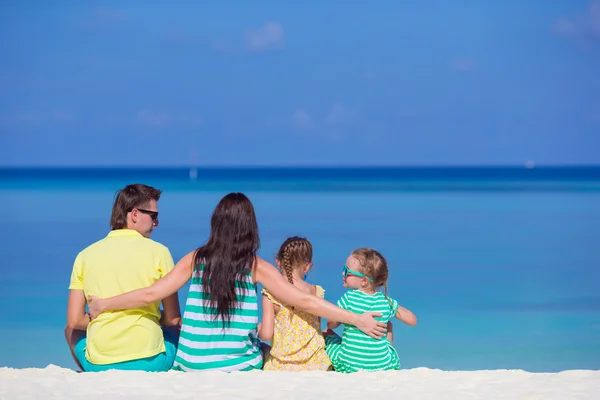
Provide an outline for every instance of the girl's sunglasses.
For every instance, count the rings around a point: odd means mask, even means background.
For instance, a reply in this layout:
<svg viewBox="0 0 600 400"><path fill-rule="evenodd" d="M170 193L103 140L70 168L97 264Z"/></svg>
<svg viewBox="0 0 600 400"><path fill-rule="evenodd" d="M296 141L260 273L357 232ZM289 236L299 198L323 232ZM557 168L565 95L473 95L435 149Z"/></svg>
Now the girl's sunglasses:
<svg viewBox="0 0 600 400"><path fill-rule="evenodd" d="M344 264L343 273L342 272L343 277L347 277L349 275L353 275L362 278L366 278L370 281L369 282L373 283L373 280L369 277L362 273L349 269L346 264Z"/></svg>

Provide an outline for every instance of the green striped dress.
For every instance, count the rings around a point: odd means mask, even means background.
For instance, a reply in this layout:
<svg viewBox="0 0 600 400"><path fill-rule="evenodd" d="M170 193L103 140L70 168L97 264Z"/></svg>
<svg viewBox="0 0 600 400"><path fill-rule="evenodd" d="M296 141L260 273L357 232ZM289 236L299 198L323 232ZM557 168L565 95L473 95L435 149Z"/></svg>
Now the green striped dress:
<svg viewBox="0 0 600 400"><path fill-rule="evenodd" d="M203 291L201 280L204 269L204 264L194 271L185 307L177 353L173 369L185 371L202 370L214 370L227 372L260 369L263 363L263 357L259 347L257 328L258 321L257 290L256 286L252 281L250 272L241 279L235 282L235 287L237 299L237 308L232 309L231 321L230 325L224 328L221 319L214 320L215 309L210 309L208 293Z"/></svg>
<svg viewBox="0 0 600 400"><path fill-rule="evenodd" d="M386 337L378 340L371 338L352 325L345 324L342 339L338 336L326 336L326 351L336 372L376 371L400 369L398 354ZM360 314L367 312L378 312L383 315L376 320L387 323L396 316L398 305L396 300L386 298L382 293L367 294L357 290L350 290L344 294L337 304L341 308Z"/></svg>

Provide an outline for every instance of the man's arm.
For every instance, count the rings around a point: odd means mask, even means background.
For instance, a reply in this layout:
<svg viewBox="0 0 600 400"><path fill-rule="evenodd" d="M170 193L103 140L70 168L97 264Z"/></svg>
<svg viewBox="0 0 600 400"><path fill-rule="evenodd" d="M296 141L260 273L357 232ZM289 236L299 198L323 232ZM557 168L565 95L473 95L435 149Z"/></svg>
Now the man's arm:
<svg viewBox="0 0 600 400"><path fill-rule="evenodd" d="M163 307L164 309L161 317L160 324L165 327L176 326L181 326L181 317L179 301L177 291L169 296L162 300Z"/></svg>
<svg viewBox="0 0 600 400"><path fill-rule="evenodd" d="M71 289L69 295L68 301L67 316L67 324L70 328L75 329L82 330L86 330L88 325L90 321L90 316L85 312L86 302L85 293L81 290L77 290Z"/></svg>

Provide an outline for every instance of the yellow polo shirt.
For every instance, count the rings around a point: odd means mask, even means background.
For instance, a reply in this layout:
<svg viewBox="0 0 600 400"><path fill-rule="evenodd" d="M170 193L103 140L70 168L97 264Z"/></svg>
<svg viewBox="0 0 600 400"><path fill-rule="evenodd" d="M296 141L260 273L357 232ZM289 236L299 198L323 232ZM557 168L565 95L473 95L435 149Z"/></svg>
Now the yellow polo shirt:
<svg viewBox="0 0 600 400"><path fill-rule="evenodd" d="M174 268L173 259L167 247L143 236L133 229L112 230L107 237L91 245L79 253L74 264L69 289L83 290L86 296L94 295L103 298L111 297L137 289L150 286ZM160 316L160 301L148 306L129 310L104 312L87 327L87 340L86 357L91 363L103 365L150 357L165 351L163 335L159 322Z"/></svg>

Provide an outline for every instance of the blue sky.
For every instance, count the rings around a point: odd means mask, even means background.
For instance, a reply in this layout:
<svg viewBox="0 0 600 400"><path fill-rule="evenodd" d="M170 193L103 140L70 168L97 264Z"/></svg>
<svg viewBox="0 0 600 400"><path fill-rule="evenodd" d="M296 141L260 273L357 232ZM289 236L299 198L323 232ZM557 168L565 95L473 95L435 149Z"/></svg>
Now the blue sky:
<svg viewBox="0 0 600 400"><path fill-rule="evenodd" d="M319 2L245 1L102 1L13 1L0 4L0 133L0 165L72 165L103 166L188 165L196 157L198 165L441 165L521 164L530 159L540 164L600 163L600 1L548 0L323 1Z"/></svg>

